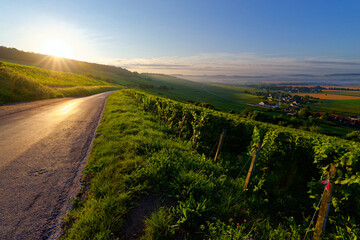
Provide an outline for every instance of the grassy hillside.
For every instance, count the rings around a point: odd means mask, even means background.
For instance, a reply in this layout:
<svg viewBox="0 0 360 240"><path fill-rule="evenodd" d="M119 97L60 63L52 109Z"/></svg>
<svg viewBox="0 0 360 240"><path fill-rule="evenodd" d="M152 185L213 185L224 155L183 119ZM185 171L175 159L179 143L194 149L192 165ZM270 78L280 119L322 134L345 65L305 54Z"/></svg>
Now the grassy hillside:
<svg viewBox="0 0 360 240"><path fill-rule="evenodd" d="M244 93L245 90L249 90L251 88L242 88L240 87L234 88L218 85L213 85L202 83L194 82L170 76L158 74L141 74L141 76L149 81L147 88L143 88L145 91L162 96L177 100L189 102L203 102L208 103L223 111L227 111L231 110L240 111L246 108L254 108L250 106L246 103L257 103L262 100L258 97L250 94Z"/></svg>
<svg viewBox="0 0 360 240"><path fill-rule="evenodd" d="M4 62L0 62L0 105L10 103L17 102L30 101L57 97L74 96L85 96L104 91L111 90L118 88L119 86L100 80L77 74L61 72L16 64Z"/></svg>
<svg viewBox="0 0 360 240"><path fill-rule="evenodd" d="M12 48L0 46L0 61L4 61L23 65L32 66L45 69L79 74L103 80L106 80L125 86L138 88L142 85L146 85L148 81L142 78L138 73L129 71L124 68L101 64L87 62L64 58L54 57L54 56L22 51Z"/></svg>
<svg viewBox="0 0 360 240"><path fill-rule="evenodd" d="M14 48L9 48L0 46L0 59L11 61L16 63L44 68L51 70L76 73L80 74L91 73L96 75L100 75L104 74L106 75L111 74L128 78L137 75L123 68L100 64L84 62L71 59L61 58L55 57L48 55L34 53L21 51Z"/></svg>

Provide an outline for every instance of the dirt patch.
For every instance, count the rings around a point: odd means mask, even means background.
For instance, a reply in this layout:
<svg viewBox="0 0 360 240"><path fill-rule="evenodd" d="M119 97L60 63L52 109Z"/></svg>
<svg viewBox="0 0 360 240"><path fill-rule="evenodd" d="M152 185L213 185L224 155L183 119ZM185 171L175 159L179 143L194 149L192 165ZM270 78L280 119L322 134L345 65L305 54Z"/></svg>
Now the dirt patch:
<svg viewBox="0 0 360 240"><path fill-rule="evenodd" d="M126 223L124 227L124 231L121 234L122 238L120 239L134 240L138 240L143 235L145 226L145 219L150 217L151 213L157 208L161 205L161 201L160 197L154 196L143 196L139 201L139 202L138 206L130 211L129 216L126 221Z"/></svg>

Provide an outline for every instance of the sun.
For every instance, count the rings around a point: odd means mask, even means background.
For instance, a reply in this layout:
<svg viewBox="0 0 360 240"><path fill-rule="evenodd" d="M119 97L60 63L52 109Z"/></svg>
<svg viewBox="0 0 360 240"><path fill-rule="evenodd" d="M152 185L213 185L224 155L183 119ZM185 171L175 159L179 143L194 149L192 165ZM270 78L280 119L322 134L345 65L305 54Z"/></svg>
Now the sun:
<svg viewBox="0 0 360 240"><path fill-rule="evenodd" d="M59 39L49 39L45 41L42 47L42 52L45 54L52 55L58 57L72 58L71 50L70 46L64 41L63 41Z"/></svg>

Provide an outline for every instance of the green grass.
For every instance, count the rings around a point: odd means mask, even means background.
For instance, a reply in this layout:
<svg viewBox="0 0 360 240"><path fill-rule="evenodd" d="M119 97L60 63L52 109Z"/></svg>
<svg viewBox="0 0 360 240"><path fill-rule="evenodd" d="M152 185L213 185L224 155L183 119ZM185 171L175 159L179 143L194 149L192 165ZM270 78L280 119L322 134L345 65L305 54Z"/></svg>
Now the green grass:
<svg viewBox="0 0 360 240"><path fill-rule="evenodd" d="M3 62L0 62L0 105L9 103L29 101L59 97L78 96L85 96L101 92L117 89L120 87L103 81L77 74L54 71L38 68Z"/></svg>

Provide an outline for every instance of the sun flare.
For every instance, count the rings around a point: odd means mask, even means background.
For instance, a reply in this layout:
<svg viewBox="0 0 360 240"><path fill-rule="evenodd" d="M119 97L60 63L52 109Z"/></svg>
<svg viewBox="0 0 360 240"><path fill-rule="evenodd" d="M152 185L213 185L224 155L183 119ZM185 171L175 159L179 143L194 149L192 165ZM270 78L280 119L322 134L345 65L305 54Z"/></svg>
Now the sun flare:
<svg viewBox="0 0 360 240"><path fill-rule="evenodd" d="M55 39L50 39L46 41L45 41L43 46L43 50L42 52L46 54L51 55L58 57L63 57L70 58L72 57L71 53L71 49L69 45L65 42L61 40Z"/></svg>

